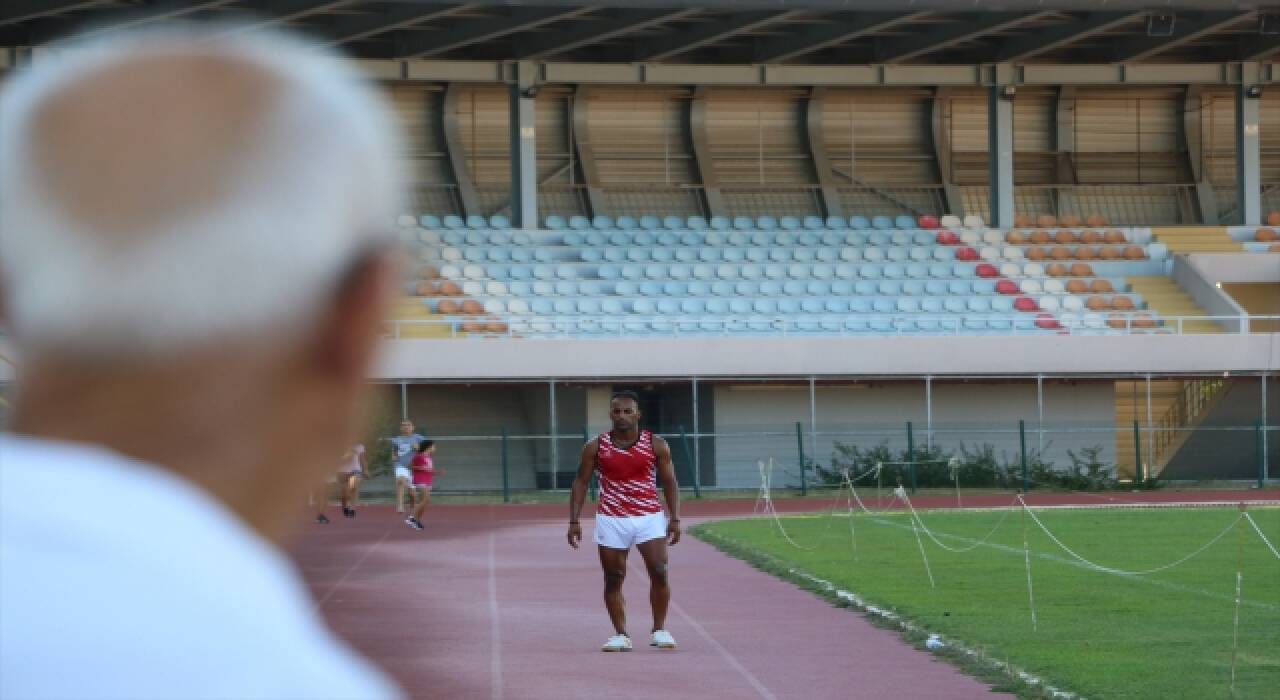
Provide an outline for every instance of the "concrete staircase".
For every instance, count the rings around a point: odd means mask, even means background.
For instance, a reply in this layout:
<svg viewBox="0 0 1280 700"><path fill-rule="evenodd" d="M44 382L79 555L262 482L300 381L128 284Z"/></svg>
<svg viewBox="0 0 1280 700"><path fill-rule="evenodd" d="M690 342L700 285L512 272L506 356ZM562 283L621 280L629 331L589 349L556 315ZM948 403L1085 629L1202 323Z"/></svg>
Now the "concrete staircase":
<svg viewBox="0 0 1280 700"><path fill-rule="evenodd" d="M1225 382L1219 379L1195 379L1191 380L1152 380L1150 424L1154 429L1149 438L1146 390L1146 381L1116 381L1115 387L1116 459L1118 478L1133 479L1136 456L1133 425L1138 423L1143 471L1146 476L1159 476L1191 436L1195 427L1205 419L1221 395Z"/></svg>
<svg viewBox="0 0 1280 700"><path fill-rule="evenodd" d="M1207 312L1196 304L1194 300L1179 287L1171 277L1159 276L1125 278L1133 291L1141 295L1149 308L1161 318L1208 316ZM1183 320L1182 333L1217 333L1224 332L1222 326L1213 321ZM1176 330L1176 320L1168 320L1166 326Z"/></svg>
<svg viewBox="0 0 1280 700"><path fill-rule="evenodd" d="M441 319L440 315L430 312L425 306L421 297L402 297L394 301L390 315L390 320L402 320L407 321ZM405 324L400 327L399 338L404 339L447 338L452 336L449 326L445 324ZM395 330L392 324L387 324L388 334L394 337Z"/></svg>
<svg viewBox="0 0 1280 700"><path fill-rule="evenodd" d="M1242 250L1240 243L1231 239L1224 227L1177 227L1175 228L1156 228L1152 229L1155 240L1167 246L1171 254L1187 254L1213 252L1238 252Z"/></svg>

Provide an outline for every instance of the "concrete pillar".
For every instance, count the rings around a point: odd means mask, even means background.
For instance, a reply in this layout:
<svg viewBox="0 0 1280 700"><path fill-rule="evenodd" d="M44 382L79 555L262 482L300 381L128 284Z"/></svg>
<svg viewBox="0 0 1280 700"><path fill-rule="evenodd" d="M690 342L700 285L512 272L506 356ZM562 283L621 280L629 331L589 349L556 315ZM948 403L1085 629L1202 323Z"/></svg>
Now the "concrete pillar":
<svg viewBox="0 0 1280 700"><path fill-rule="evenodd" d="M537 206L537 180L535 112L536 78L536 64L529 62L518 62L513 65L515 79L510 86L510 119L511 207L513 225L519 228L534 228L538 227Z"/></svg>

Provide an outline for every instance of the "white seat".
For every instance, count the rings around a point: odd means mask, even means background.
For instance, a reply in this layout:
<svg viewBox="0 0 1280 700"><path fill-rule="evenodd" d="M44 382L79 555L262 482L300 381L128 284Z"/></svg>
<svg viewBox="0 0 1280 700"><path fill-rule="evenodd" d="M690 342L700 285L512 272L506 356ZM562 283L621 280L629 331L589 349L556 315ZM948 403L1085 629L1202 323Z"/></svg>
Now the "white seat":
<svg viewBox="0 0 1280 700"><path fill-rule="evenodd" d="M1101 329L1106 327L1106 323L1104 318L1101 314L1095 313L1086 313L1082 320L1082 324L1085 328L1092 329Z"/></svg>
<svg viewBox="0 0 1280 700"><path fill-rule="evenodd" d="M443 265L439 270L441 278L453 280L460 279L462 275L461 272L461 268L455 265Z"/></svg>
<svg viewBox="0 0 1280 700"><path fill-rule="evenodd" d="M982 236L982 241L989 245L999 245L1003 243L1005 239L1004 234L998 230L992 229L984 232Z"/></svg>
<svg viewBox="0 0 1280 700"><path fill-rule="evenodd" d="M1043 286L1046 293L1060 295L1065 293L1065 285L1061 280L1049 278L1043 281Z"/></svg>
<svg viewBox="0 0 1280 700"><path fill-rule="evenodd" d="M980 215L968 215L964 217L963 224L964 228L972 230L978 230L985 227L985 223Z"/></svg>
<svg viewBox="0 0 1280 700"><path fill-rule="evenodd" d="M1045 276L1045 269L1043 265L1039 263L1026 263L1023 267L1023 274L1028 277L1041 277Z"/></svg>
<svg viewBox="0 0 1280 700"><path fill-rule="evenodd" d="M1043 290L1040 281L1032 279L1023 279L1019 286L1020 290L1025 294L1040 294Z"/></svg>
<svg viewBox="0 0 1280 700"><path fill-rule="evenodd" d="M1021 277L1021 269L1018 265L1011 263L1005 263L1000 266L999 271L1000 275L1007 277Z"/></svg>
<svg viewBox="0 0 1280 700"><path fill-rule="evenodd" d="M507 310L507 306L502 300L491 299L483 302L483 308L486 314L504 314Z"/></svg>
<svg viewBox="0 0 1280 700"><path fill-rule="evenodd" d="M1037 302L1039 306L1043 311L1050 312L1058 311L1061 307L1059 297L1051 295L1045 295L1038 298Z"/></svg>
<svg viewBox="0 0 1280 700"><path fill-rule="evenodd" d="M978 245L982 242L982 238L979 233L971 231L964 231L960 236L961 242L966 245L973 246Z"/></svg>
<svg viewBox="0 0 1280 700"><path fill-rule="evenodd" d="M1062 299L1062 308L1067 311L1081 311L1084 307L1084 303L1078 296L1067 296Z"/></svg>
<svg viewBox="0 0 1280 700"><path fill-rule="evenodd" d="M507 285L498 281L491 281L485 284L485 292L490 296L505 296L509 293Z"/></svg>
<svg viewBox="0 0 1280 700"><path fill-rule="evenodd" d="M463 255L461 251L456 248L451 247L447 247L441 250L440 255L441 259L447 262L459 262L463 260Z"/></svg>
<svg viewBox="0 0 1280 700"><path fill-rule="evenodd" d="M979 254L980 258L984 261L991 262L995 262L999 260L999 250L993 247L984 247L980 249Z"/></svg>
<svg viewBox="0 0 1280 700"><path fill-rule="evenodd" d="M943 215L940 220L940 225L944 228L956 228L962 226L962 221L960 217L955 215Z"/></svg>
<svg viewBox="0 0 1280 700"><path fill-rule="evenodd" d="M1022 249L1014 246L1008 246L1003 249L1002 255L1005 260L1016 261L1021 261L1025 259Z"/></svg>
<svg viewBox="0 0 1280 700"><path fill-rule="evenodd" d="M484 292L484 285L480 282L472 280L468 280L462 284L462 290L465 295L474 297L475 296L482 296Z"/></svg>

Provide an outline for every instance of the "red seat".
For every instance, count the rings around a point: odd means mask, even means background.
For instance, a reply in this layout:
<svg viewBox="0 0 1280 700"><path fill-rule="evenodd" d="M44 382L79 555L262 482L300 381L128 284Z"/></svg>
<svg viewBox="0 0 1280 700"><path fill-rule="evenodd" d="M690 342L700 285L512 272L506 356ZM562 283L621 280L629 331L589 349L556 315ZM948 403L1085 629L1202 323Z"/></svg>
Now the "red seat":
<svg viewBox="0 0 1280 700"><path fill-rule="evenodd" d="M970 247L962 247L957 251L955 256L957 260L966 261L975 261L981 258L980 257L977 251Z"/></svg>
<svg viewBox="0 0 1280 700"><path fill-rule="evenodd" d="M940 225L939 219L935 216L926 214L919 217L918 222L919 227L925 229L937 229Z"/></svg>
<svg viewBox="0 0 1280 700"><path fill-rule="evenodd" d="M1027 297L1020 297L1014 301L1014 308L1019 311L1028 312L1040 310L1037 304L1033 299Z"/></svg>
<svg viewBox="0 0 1280 700"><path fill-rule="evenodd" d="M1002 279L997 284L995 289L998 293L1008 295L1015 295L1019 293L1019 288L1015 283L1007 279Z"/></svg>
<svg viewBox="0 0 1280 700"><path fill-rule="evenodd" d="M986 278L994 278L998 276L998 270L992 265L987 263L983 263L976 266L976 273L979 277Z"/></svg>
<svg viewBox="0 0 1280 700"><path fill-rule="evenodd" d="M941 230L936 236L936 242L941 245L956 245L960 243L960 239L955 233L949 230Z"/></svg>
<svg viewBox="0 0 1280 700"><path fill-rule="evenodd" d="M1051 314L1045 313L1041 313L1036 316L1035 325L1041 329L1055 329L1060 328L1060 324Z"/></svg>

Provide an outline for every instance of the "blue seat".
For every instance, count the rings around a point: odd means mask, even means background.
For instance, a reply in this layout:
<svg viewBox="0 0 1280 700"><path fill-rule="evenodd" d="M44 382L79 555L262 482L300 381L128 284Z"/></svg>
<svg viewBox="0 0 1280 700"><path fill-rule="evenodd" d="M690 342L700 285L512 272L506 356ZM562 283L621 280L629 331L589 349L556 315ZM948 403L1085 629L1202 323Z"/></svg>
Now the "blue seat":
<svg viewBox="0 0 1280 700"><path fill-rule="evenodd" d="M697 254L695 249L684 247L679 247L672 250L675 261L688 263L693 262L697 259Z"/></svg>
<svg viewBox="0 0 1280 700"><path fill-rule="evenodd" d="M946 311L953 313L963 313L968 310L966 298L958 297L949 297L943 300L943 305Z"/></svg>
<svg viewBox="0 0 1280 700"><path fill-rule="evenodd" d="M821 235L811 231L804 231L797 235L796 240L798 245L810 247L820 245L822 241Z"/></svg>
<svg viewBox="0 0 1280 700"><path fill-rule="evenodd" d="M553 301L553 309L555 313L563 315L573 314L577 312L577 305L574 300L567 298L558 298Z"/></svg>
<svg viewBox="0 0 1280 700"><path fill-rule="evenodd" d="M679 244L690 247L703 245L705 238L703 234L698 232L688 231L678 238Z"/></svg>
<svg viewBox="0 0 1280 700"><path fill-rule="evenodd" d="M577 295L580 293L578 284L571 280L559 280L554 283L554 293L558 296L563 296L568 297Z"/></svg>
<svg viewBox="0 0 1280 700"><path fill-rule="evenodd" d="M724 299L717 299L708 299L705 304L705 310L707 313L721 315L729 312L729 303Z"/></svg>
<svg viewBox="0 0 1280 700"><path fill-rule="evenodd" d="M616 299L609 298L601 300L600 305L600 312L606 314L614 315L623 313L624 309L622 302Z"/></svg>
<svg viewBox="0 0 1280 700"><path fill-rule="evenodd" d="M750 217L742 216L738 216L733 218L733 228L740 230L754 230L754 222Z"/></svg>
<svg viewBox="0 0 1280 700"><path fill-rule="evenodd" d="M533 294L537 296L551 296L555 295L555 286L553 282L544 280L537 280L532 283Z"/></svg>
<svg viewBox="0 0 1280 700"><path fill-rule="evenodd" d="M640 218L639 222L640 228L651 231L660 229L662 226L661 222L657 216L649 215L645 215Z"/></svg>
<svg viewBox="0 0 1280 700"><path fill-rule="evenodd" d="M466 218L466 224L469 229L478 230L488 229L488 222L485 217L478 215L471 215Z"/></svg>
<svg viewBox="0 0 1280 700"><path fill-rule="evenodd" d="M670 315L680 313L681 305L677 300L669 298L663 298L656 301L656 307L659 314Z"/></svg>
<svg viewBox="0 0 1280 700"><path fill-rule="evenodd" d="M825 221L826 228L831 229L846 229L849 225L848 221L843 217L839 216L828 216Z"/></svg>
<svg viewBox="0 0 1280 700"><path fill-rule="evenodd" d="M966 304L969 311L977 313L989 313L991 309L990 299L986 297L976 296L969 297Z"/></svg>
<svg viewBox="0 0 1280 700"><path fill-rule="evenodd" d="M805 313L815 314L824 312L824 304L822 300L814 298L806 298L801 301L801 310Z"/></svg>
<svg viewBox="0 0 1280 700"><path fill-rule="evenodd" d="M603 251L598 248L584 248L579 251L579 258L584 262L593 263L597 263L602 261L604 257Z"/></svg>
<svg viewBox="0 0 1280 700"><path fill-rule="evenodd" d="M882 231L873 231L868 233L867 238L868 245L883 248L888 247L891 243L891 235Z"/></svg>
<svg viewBox="0 0 1280 700"><path fill-rule="evenodd" d="M855 289L855 285L853 282L845 280L837 280L831 283L831 293L838 296L846 297L852 295Z"/></svg>
<svg viewBox="0 0 1280 700"><path fill-rule="evenodd" d="M639 290L639 285L632 281L622 280L615 283L613 287L613 294L620 296L635 296Z"/></svg>
<svg viewBox="0 0 1280 700"><path fill-rule="evenodd" d="M891 279L902 279L905 275L905 269L902 265L892 264L886 264L883 269L884 277Z"/></svg>
<svg viewBox="0 0 1280 700"><path fill-rule="evenodd" d="M617 216L615 220L615 226L620 229L625 230L633 230L637 227L634 217L627 215Z"/></svg>
<svg viewBox="0 0 1280 700"><path fill-rule="evenodd" d="M859 267L859 277L866 279L879 279L883 277L883 267L878 264L864 264Z"/></svg>
<svg viewBox="0 0 1280 700"><path fill-rule="evenodd" d="M690 216L685 220L685 225L688 229L693 230L702 231L708 229L708 222L701 216Z"/></svg>
<svg viewBox="0 0 1280 700"><path fill-rule="evenodd" d="M811 230L820 230L824 228L824 224L822 218L815 216L805 216L802 222L803 228Z"/></svg>
<svg viewBox="0 0 1280 700"><path fill-rule="evenodd" d="M871 299L864 297L856 297L849 300L849 305L851 313L870 313L872 306Z"/></svg>
<svg viewBox="0 0 1280 700"><path fill-rule="evenodd" d="M855 248L860 248L868 243L867 236L862 233L854 231L850 231L845 234L844 241L845 245Z"/></svg>
<svg viewBox="0 0 1280 700"><path fill-rule="evenodd" d="M899 215L894 220L894 224L897 228L907 230L916 228L916 222L913 217L905 215Z"/></svg>
<svg viewBox="0 0 1280 700"><path fill-rule="evenodd" d="M727 217L721 216L714 216L709 220L709 225L711 229L723 231L729 230L731 227L730 221Z"/></svg>
<svg viewBox="0 0 1280 700"><path fill-rule="evenodd" d="M831 295L832 291L831 283L823 280L811 280L805 284L805 293L811 296L822 297Z"/></svg>
<svg viewBox="0 0 1280 700"><path fill-rule="evenodd" d="M931 264L928 269L929 277L934 278L941 278L943 279L952 277L950 267L944 264Z"/></svg>
<svg viewBox="0 0 1280 700"><path fill-rule="evenodd" d="M924 283L924 289L925 293L934 296L942 296L948 294L947 283L940 280L930 280Z"/></svg>
<svg viewBox="0 0 1280 700"><path fill-rule="evenodd" d="M791 279L782 283L783 289L783 293L788 296L798 297L806 293L807 285L804 281L796 279Z"/></svg>
<svg viewBox="0 0 1280 700"><path fill-rule="evenodd" d="M918 280L910 280L910 279L902 283L902 293L907 296L918 297L925 294L925 283Z"/></svg>
<svg viewBox="0 0 1280 700"><path fill-rule="evenodd" d="M510 250L506 248L492 248L488 250L487 261L497 263L506 263L510 258Z"/></svg>
<svg viewBox="0 0 1280 700"><path fill-rule="evenodd" d="M631 236L631 245L644 247L656 245L657 237L654 233L646 231L639 231L634 233L620 233L615 235L626 236Z"/></svg>
<svg viewBox="0 0 1280 700"><path fill-rule="evenodd" d="M762 266L755 264L747 264L740 267L738 273L743 279L753 280L761 278L764 274L764 269Z"/></svg>
<svg viewBox="0 0 1280 700"><path fill-rule="evenodd" d="M776 299L768 298L761 298L755 300L753 303L753 309L756 313L767 314L777 313L778 308Z"/></svg>
<svg viewBox="0 0 1280 700"><path fill-rule="evenodd" d="M785 287L784 283L776 280L766 280L759 283L758 288L760 294L766 296L778 296L783 293Z"/></svg>
<svg viewBox="0 0 1280 700"><path fill-rule="evenodd" d="M791 314L799 313L800 309L800 301L794 298L788 297L784 297L777 300L778 313Z"/></svg>
<svg viewBox="0 0 1280 700"><path fill-rule="evenodd" d="M586 230L591 228L590 221L585 216L575 215L570 217L568 224L571 229L580 230Z"/></svg>
<svg viewBox="0 0 1280 700"><path fill-rule="evenodd" d="M506 247L512 245L512 234L505 230L493 230L487 237L485 242L489 245Z"/></svg>
<svg viewBox="0 0 1280 700"><path fill-rule="evenodd" d="M642 266L636 265L625 265L621 267L621 274L624 279L633 280L641 279L644 275L644 270Z"/></svg>
<svg viewBox="0 0 1280 700"><path fill-rule="evenodd" d="M605 215L596 215L591 220L592 227L602 230L611 230L614 226L614 222L611 216Z"/></svg>
<svg viewBox="0 0 1280 700"><path fill-rule="evenodd" d="M989 279L975 279L971 281L971 286L974 294L983 295L990 295L995 293L996 281Z"/></svg>
<svg viewBox="0 0 1280 700"><path fill-rule="evenodd" d="M544 218L544 225L547 229L556 230L563 230L566 226L565 220L562 216L556 215L550 215Z"/></svg>
<svg viewBox="0 0 1280 700"><path fill-rule="evenodd" d="M562 244L569 247L578 247L585 244L585 236L583 233L576 231L569 231L564 233L561 239Z"/></svg>
<svg viewBox="0 0 1280 700"><path fill-rule="evenodd" d="M779 226L785 230L795 231L801 228L801 220L794 216L783 216L779 221Z"/></svg>
<svg viewBox="0 0 1280 700"><path fill-rule="evenodd" d="M912 261L923 262L930 260L931 256L931 250L927 248L918 246L908 249L908 256Z"/></svg>
<svg viewBox="0 0 1280 700"><path fill-rule="evenodd" d="M926 230L922 230L916 232L913 236L912 240L915 245L920 246L933 246L936 242L936 236L933 232Z"/></svg>
<svg viewBox="0 0 1280 700"><path fill-rule="evenodd" d="M941 299L934 297L927 297L920 300L920 308L922 312L936 314L944 312L943 303Z"/></svg>
<svg viewBox="0 0 1280 700"><path fill-rule="evenodd" d="M896 296L903 293L903 288L902 284L896 280L887 279L880 282L878 286L878 294L886 296Z"/></svg>
<svg viewBox="0 0 1280 700"><path fill-rule="evenodd" d="M812 262L816 257L815 251L805 248L796 248L791 251L790 259L800 262Z"/></svg>
<svg viewBox="0 0 1280 700"><path fill-rule="evenodd" d="M879 230L890 230L894 228L893 220L889 217L883 215L873 216L871 223L872 227Z"/></svg>
<svg viewBox="0 0 1280 700"><path fill-rule="evenodd" d="M929 276L927 266L920 264L911 264L906 267L906 277L913 279L924 279Z"/></svg>
<svg viewBox="0 0 1280 700"><path fill-rule="evenodd" d="M661 296L664 292L664 288L662 283L650 280L642 282L639 287L640 293L645 296Z"/></svg>
<svg viewBox="0 0 1280 700"><path fill-rule="evenodd" d="M787 266L787 276L792 279L809 279L812 275L812 266L801 263L795 263Z"/></svg>
<svg viewBox="0 0 1280 700"><path fill-rule="evenodd" d="M999 296L991 298L991 307L994 312L1003 313L1010 313L1014 311L1013 298L1006 296Z"/></svg>
<svg viewBox="0 0 1280 700"><path fill-rule="evenodd" d="M853 229L864 230L872 228L871 223L866 217L859 215L854 215L849 218L849 227Z"/></svg>
<svg viewBox="0 0 1280 700"><path fill-rule="evenodd" d="M772 245L787 247L791 247L797 245L797 237L794 232L784 231L775 233L772 237Z"/></svg>
<svg viewBox="0 0 1280 700"><path fill-rule="evenodd" d="M598 275L600 279L609 280L615 280L621 278L621 269L619 266L610 264L600 265L598 269Z"/></svg>
<svg viewBox="0 0 1280 700"><path fill-rule="evenodd" d="M820 244L829 248L838 248L844 245L844 236L842 233L834 231L828 231L820 235Z"/></svg>
<svg viewBox="0 0 1280 700"><path fill-rule="evenodd" d="M896 311L903 313L918 313L920 310L920 304L919 300L913 297L899 297L896 302Z"/></svg>
<svg viewBox="0 0 1280 700"><path fill-rule="evenodd" d="M505 215L499 214L495 214L489 217L489 226L493 229L506 229L510 228L510 221Z"/></svg>
<svg viewBox="0 0 1280 700"><path fill-rule="evenodd" d="M513 265L507 269L507 276L513 280L527 280L533 277L531 269L526 265Z"/></svg>
<svg viewBox="0 0 1280 700"><path fill-rule="evenodd" d="M424 228L431 229L437 229L441 227L441 220L435 215L429 214L425 214L419 217L419 225Z"/></svg>
<svg viewBox="0 0 1280 700"><path fill-rule="evenodd" d="M756 218L755 225L759 230L771 231L778 228L778 221L772 216L764 215ZM735 222L735 227L737 227L736 220Z"/></svg>
<svg viewBox="0 0 1280 700"><path fill-rule="evenodd" d="M675 253L671 248L665 247L655 248L649 250L651 259L657 262L669 262L675 260Z"/></svg>
<svg viewBox="0 0 1280 700"><path fill-rule="evenodd" d="M722 279L715 282L711 283L711 294L717 296L726 297L734 295L734 286L731 281Z"/></svg>
<svg viewBox="0 0 1280 700"><path fill-rule="evenodd" d="M465 223L462 218L456 215L448 215L444 217L443 224L446 228L453 229L461 229L465 227Z"/></svg>
<svg viewBox="0 0 1280 700"><path fill-rule="evenodd" d="M728 301L728 307L730 312L734 314L746 314L751 312L752 306L750 300L739 298L733 298Z"/></svg>
<svg viewBox="0 0 1280 700"><path fill-rule="evenodd" d="M875 313L892 313L896 307L895 300L887 297L878 297L872 300L872 308Z"/></svg>
<svg viewBox="0 0 1280 700"><path fill-rule="evenodd" d="M602 232L594 230L590 230L585 234L584 239L585 244L591 246L605 246L608 242L608 236Z"/></svg>
<svg viewBox="0 0 1280 700"><path fill-rule="evenodd" d="M827 264L819 264L812 266L810 274L813 278L821 280L829 280L835 277L835 269L833 265Z"/></svg>
<svg viewBox="0 0 1280 700"><path fill-rule="evenodd" d="M644 276L649 279L656 280L666 279L667 275L665 265L651 264L644 267Z"/></svg>
<svg viewBox="0 0 1280 700"><path fill-rule="evenodd" d="M939 246L932 249L932 258L939 261L949 261L954 260L955 252L953 248Z"/></svg>
<svg viewBox="0 0 1280 700"><path fill-rule="evenodd" d="M517 246L527 246L532 244L532 239L530 235L522 231L516 231L511 234L511 244Z"/></svg>
<svg viewBox="0 0 1280 700"><path fill-rule="evenodd" d="M974 264L961 262L959 263L955 263L952 267L952 276L959 278L971 278L976 277L976 267Z"/></svg>
<svg viewBox="0 0 1280 700"><path fill-rule="evenodd" d="M828 313L834 313L839 314L848 312L850 308L848 299L832 298L824 301L823 306L823 310Z"/></svg>
<svg viewBox="0 0 1280 700"><path fill-rule="evenodd" d="M632 312L636 314L651 315L656 311L656 304L648 298L641 298L633 301L631 307Z"/></svg>

